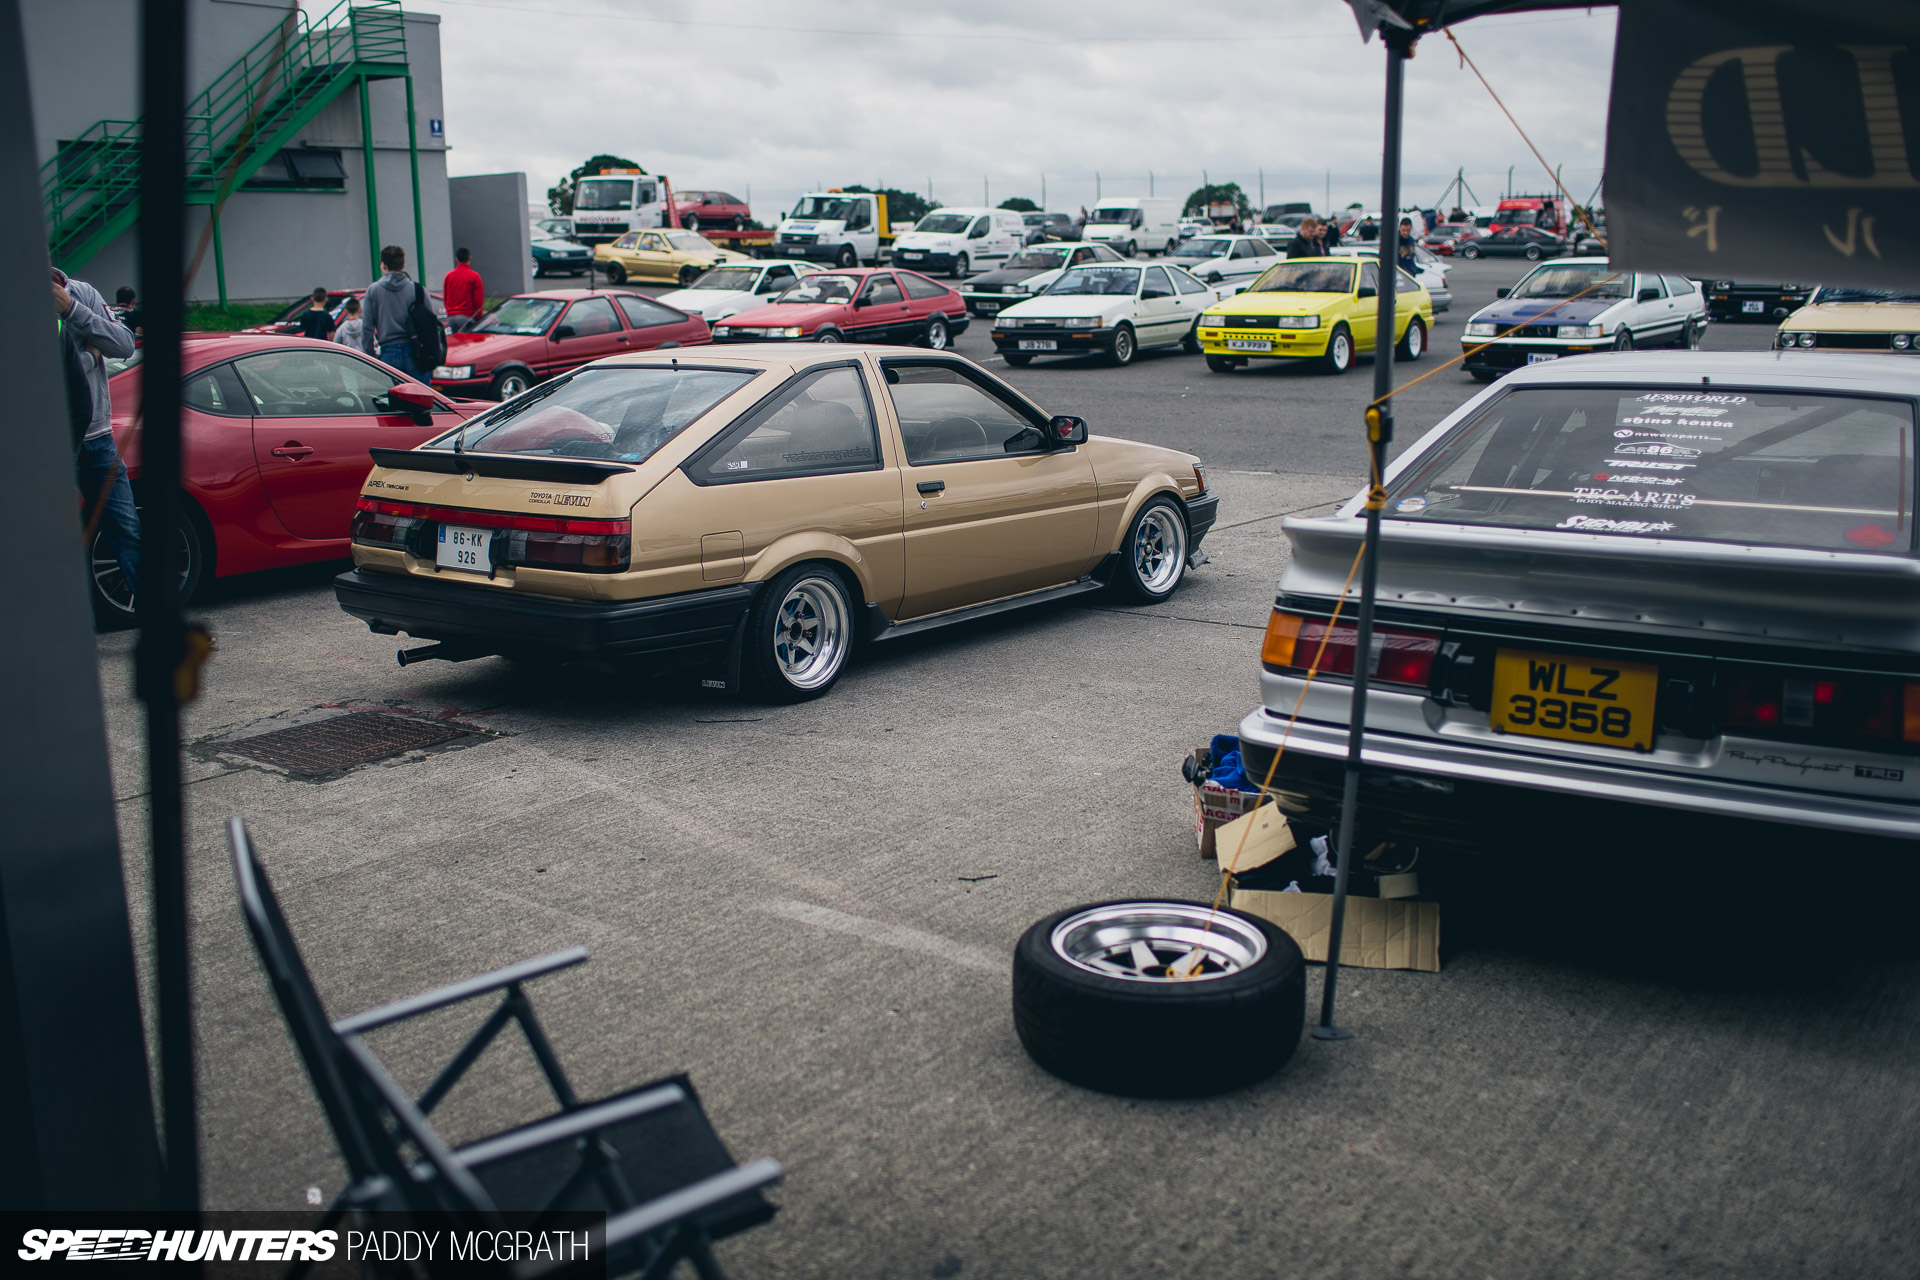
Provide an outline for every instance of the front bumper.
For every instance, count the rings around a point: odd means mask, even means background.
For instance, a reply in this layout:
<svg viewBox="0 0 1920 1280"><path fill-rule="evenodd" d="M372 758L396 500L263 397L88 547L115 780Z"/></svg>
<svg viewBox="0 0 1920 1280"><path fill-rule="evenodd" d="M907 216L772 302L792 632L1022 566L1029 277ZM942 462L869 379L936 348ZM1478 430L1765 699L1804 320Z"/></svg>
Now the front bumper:
<svg viewBox="0 0 1920 1280"><path fill-rule="evenodd" d="M1575 829L1567 824L1601 822L1630 840L1632 832L1661 830L1661 819L1653 814L1601 817L1604 810L1620 808L1686 813L1703 818L1816 828L1868 837L1920 840L1920 810L1911 804L1674 774L1590 759L1557 758L1369 729L1364 742L1361 805L1355 820L1373 837L1481 848L1511 836L1541 840L1544 832ZM1285 717L1263 706L1248 714L1238 727L1248 776L1264 777L1282 740L1285 745L1274 778L1274 788L1297 796L1309 819L1330 826L1337 822L1349 739L1346 725L1300 719L1288 734Z"/></svg>
<svg viewBox="0 0 1920 1280"><path fill-rule="evenodd" d="M891 261L895 265L914 270L948 272L953 269L958 255L951 251L939 251L906 249L896 249L891 252Z"/></svg>
<svg viewBox="0 0 1920 1280"><path fill-rule="evenodd" d="M1533 356L1555 358L1612 349L1609 339L1516 339L1494 340L1484 345L1474 340L1463 340L1464 367L1470 371L1486 371L1505 372L1537 362Z"/></svg>
<svg viewBox="0 0 1920 1280"><path fill-rule="evenodd" d="M498 588L354 569L335 578L335 596L342 609L384 635L400 633L441 642L479 654L541 653L583 658L618 658L724 649L763 584L741 583L678 595L629 601L582 601L520 595Z"/></svg>
<svg viewBox="0 0 1920 1280"><path fill-rule="evenodd" d="M969 292L963 290L961 294L970 315L985 318L994 317L1002 310L1030 299L1033 295L1026 293L991 293Z"/></svg>
<svg viewBox="0 0 1920 1280"><path fill-rule="evenodd" d="M838 243L824 244L813 241L790 241L782 238L775 241L773 247L776 256L784 258L795 258L810 261L837 262L842 246Z"/></svg>
<svg viewBox="0 0 1920 1280"><path fill-rule="evenodd" d="M1049 327L1035 327L1005 330L993 329L992 339L997 352L1030 355L1079 354L1106 352L1112 347L1114 328L1072 329ZM1024 349L1020 346L1021 341L1052 342L1052 348Z"/></svg>
<svg viewBox="0 0 1920 1280"><path fill-rule="evenodd" d="M1190 548L1196 550L1217 519L1219 504L1218 495L1211 492L1205 492L1185 501Z"/></svg>
<svg viewBox="0 0 1920 1280"><path fill-rule="evenodd" d="M431 387L449 395L475 399L484 399L491 388L491 372L484 374L478 374L471 378L457 380L431 379Z"/></svg>
<svg viewBox="0 0 1920 1280"><path fill-rule="evenodd" d="M1326 324L1314 329L1260 329L1256 330L1210 329L1203 324L1199 332L1202 349L1205 354L1218 357L1260 359L1317 358L1325 354L1332 330ZM1235 341L1246 342L1267 342L1272 345L1266 350L1234 349L1227 344Z"/></svg>

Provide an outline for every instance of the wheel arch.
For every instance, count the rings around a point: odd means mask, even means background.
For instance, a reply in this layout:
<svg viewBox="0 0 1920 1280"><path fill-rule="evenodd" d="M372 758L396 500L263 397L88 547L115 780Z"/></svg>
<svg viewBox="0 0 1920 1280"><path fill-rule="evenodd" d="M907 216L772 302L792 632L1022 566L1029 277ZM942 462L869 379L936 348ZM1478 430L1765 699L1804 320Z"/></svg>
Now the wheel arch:
<svg viewBox="0 0 1920 1280"><path fill-rule="evenodd" d="M181 509L193 523L200 538L205 564L201 577L203 583L219 576L222 560L230 562L245 558L239 554L246 549L233 543L244 535L230 521L224 526L229 532L230 545L223 547L220 540L220 532L208 514L205 503L190 485L182 484L178 491ZM129 467L129 484L137 505L143 505L145 496L153 487ZM262 489L261 500L264 505L266 498ZM82 521L90 513L83 510Z"/></svg>
<svg viewBox="0 0 1920 1280"><path fill-rule="evenodd" d="M1165 495L1174 500L1191 531L1191 519L1184 496L1176 480L1166 471L1153 471L1141 477L1129 492L1124 502L1115 506L1116 518L1112 526L1101 528L1099 550L1102 558L1122 551L1126 533L1142 508L1155 497Z"/></svg>
<svg viewBox="0 0 1920 1280"><path fill-rule="evenodd" d="M869 601L892 604L892 600L878 601L876 594L877 567L848 539L818 529L787 534L773 541L748 563L745 581L765 584L796 564L819 562L837 571L857 598L850 601L854 614L861 614Z"/></svg>

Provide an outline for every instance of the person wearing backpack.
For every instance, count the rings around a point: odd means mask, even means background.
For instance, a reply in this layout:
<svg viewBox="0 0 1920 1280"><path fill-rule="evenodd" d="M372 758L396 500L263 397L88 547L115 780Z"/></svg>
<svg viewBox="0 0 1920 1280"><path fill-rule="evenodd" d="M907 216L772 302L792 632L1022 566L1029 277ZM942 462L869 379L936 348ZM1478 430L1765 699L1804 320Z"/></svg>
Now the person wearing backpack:
<svg viewBox="0 0 1920 1280"><path fill-rule="evenodd" d="M362 299L361 349L411 378L425 382L445 359L446 330L423 286L409 277L405 270L405 252L400 246L388 245L380 253L384 275L368 287Z"/></svg>

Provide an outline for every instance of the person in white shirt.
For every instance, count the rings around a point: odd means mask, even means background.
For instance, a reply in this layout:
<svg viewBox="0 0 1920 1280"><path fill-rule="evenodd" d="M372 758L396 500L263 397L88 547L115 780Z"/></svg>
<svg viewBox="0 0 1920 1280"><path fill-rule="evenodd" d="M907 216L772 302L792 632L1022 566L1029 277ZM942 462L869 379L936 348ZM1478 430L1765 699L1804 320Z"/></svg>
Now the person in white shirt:
<svg viewBox="0 0 1920 1280"><path fill-rule="evenodd" d="M361 315L361 301L357 298L350 298L346 301L342 314L341 321L336 330L332 340L337 343L357 349L361 349L363 325Z"/></svg>

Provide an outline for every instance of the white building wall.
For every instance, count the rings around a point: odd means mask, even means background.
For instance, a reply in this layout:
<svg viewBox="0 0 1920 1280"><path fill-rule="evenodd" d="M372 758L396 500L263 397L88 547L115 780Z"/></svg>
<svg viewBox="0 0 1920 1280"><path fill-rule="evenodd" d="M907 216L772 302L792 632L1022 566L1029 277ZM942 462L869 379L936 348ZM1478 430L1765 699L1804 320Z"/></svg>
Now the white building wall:
<svg viewBox="0 0 1920 1280"><path fill-rule="evenodd" d="M367 86L373 133L379 241L369 244L359 96L352 88L327 107L289 145L338 149L347 175L344 190L323 192L236 191L221 212L221 243L228 297L232 301L291 300L317 286L342 287L370 281L380 245L397 244L407 250L409 272L434 287L452 264L445 136L433 136L431 121L445 119L437 15L407 12L405 30L414 88L424 255L416 237L406 121L404 80L374 81ZM99 120L138 117L138 0L41 0L23 5L39 158L45 163L63 140L73 138ZM192 0L189 18L189 94L197 93L259 40L271 36L287 11L285 0ZM136 230L124 234L79 268L78 273L108 295L121 284L137 284ZM218 299L216 263L210 243L188 287L189 300ZM208 209L198 205L188 210L188 262L206 239ZM331 6L308 5L312 17Z"/></svg>

